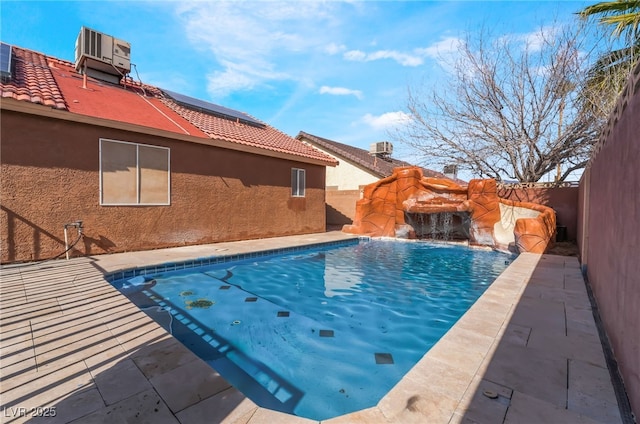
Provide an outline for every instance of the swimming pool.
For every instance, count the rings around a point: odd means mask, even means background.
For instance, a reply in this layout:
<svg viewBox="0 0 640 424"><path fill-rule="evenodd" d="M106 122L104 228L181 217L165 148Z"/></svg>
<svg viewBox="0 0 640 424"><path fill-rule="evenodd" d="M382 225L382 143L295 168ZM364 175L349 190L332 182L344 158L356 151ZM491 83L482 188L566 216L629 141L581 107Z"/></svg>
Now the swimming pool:
<svg viewBox="0 0 640 424"><path fill-rule="evenodd" d="M512 257L502 253L441 244L371 240L345 246L331 246L263 257L240 257L235 261L120 280L113 283L121 291L258 405L316 420L321 420L374 406L465 312L507 266Z"/></svg>

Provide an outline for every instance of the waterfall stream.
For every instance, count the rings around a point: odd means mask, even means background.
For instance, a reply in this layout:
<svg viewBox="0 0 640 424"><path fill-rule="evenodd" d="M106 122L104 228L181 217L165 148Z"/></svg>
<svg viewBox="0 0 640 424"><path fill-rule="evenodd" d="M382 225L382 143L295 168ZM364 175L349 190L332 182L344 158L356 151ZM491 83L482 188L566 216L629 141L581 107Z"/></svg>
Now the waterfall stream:
<svg viewBox="0 0 640 424"><path fill-rule="evenodd" d="M442 240L446 241L455 240L465 240L469 238L469 232L470 218L468 212L449 212L427 213L413 213L405 212L405 220L414 230L416 238L421 239Z"/></svg>

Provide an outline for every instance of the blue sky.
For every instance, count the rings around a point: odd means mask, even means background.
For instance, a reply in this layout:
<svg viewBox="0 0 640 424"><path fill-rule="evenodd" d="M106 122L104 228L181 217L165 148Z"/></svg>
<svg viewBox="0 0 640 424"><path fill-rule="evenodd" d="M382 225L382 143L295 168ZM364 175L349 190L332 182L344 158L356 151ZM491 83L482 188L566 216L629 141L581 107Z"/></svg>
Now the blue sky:
<svg viewBox="0 0 640 424"><path fill-rule="evenodd" d="M423 84L437 84L447 78L447 70L440 65L455 54L458 40L484 26L491 28L496 35L516 34L525 36L556 19L561 22L572 22L574 12L594 2L566 1L456 1L368 2L360 1L250 2L92 1L66 2L4 1L0 2L1 36L3 42L34 50L63 59L74 60L74 44L82 25L131 42L132 77L147 83L246 112L292 136L302 131L366 149L375 141L389 140L388 127L402 120L408 87ZM395 157L415 162L412 152L394 142Z"/></svg>

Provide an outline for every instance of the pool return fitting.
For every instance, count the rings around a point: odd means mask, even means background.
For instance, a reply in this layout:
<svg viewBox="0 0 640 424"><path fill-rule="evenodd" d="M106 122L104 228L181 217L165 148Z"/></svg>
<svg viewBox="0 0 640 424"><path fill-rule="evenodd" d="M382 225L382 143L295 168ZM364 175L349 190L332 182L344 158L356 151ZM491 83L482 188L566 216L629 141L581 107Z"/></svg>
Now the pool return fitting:
<svg viewBox="0 0 640 424"><path fill-rule="evenodd" d="M71 223L64 224L64 229L65 249L66 259L68 260L70 259L69 255L69 251L76 245L83 235L83 220L78 220ZM68 242L68 228L76 228L78 237L76 241L70 246Z"/></svg>

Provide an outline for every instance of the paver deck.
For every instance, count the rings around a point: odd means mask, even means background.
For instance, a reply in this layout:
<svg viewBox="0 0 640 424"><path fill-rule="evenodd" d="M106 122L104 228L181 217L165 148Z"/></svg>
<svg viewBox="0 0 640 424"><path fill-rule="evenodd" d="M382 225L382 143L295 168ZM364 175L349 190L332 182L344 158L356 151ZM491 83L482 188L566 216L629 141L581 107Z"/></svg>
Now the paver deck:
<svg viewBox="0 0 640 424"><path fill-rule="evenodd" d="M131 422L150 423L309 423L313 421L258 407L124 297L103 278L104 273L130 268L217 255L234 254L351 238L340 232L327 233L97 256L2 268L0 287L0 417L2 423L36 422L73 423ZM457 323L375 407L325 421L331 423L621 423L621 417L577 258L546 255L521 254ZM39 413L55 417L33 417Z"/></svg>

